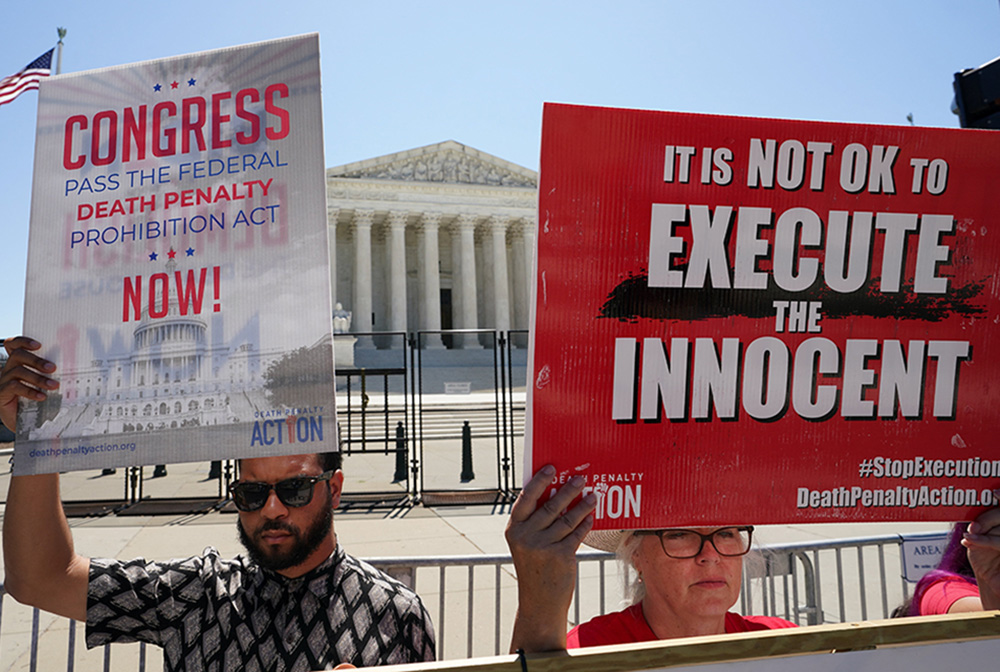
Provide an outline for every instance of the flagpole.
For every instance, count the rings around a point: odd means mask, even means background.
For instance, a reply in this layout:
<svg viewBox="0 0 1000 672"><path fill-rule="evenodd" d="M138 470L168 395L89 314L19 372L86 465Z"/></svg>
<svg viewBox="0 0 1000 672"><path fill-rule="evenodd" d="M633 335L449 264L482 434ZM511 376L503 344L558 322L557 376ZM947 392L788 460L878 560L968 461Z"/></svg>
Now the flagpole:
<svg viewBox="0 0 1000 672"><path fill-rule="evenodd" d="M61 73L61 65L63 45L63 39L68 31L64 28L58 26L57 31L59 38L57 45L58 48L57 53L57 58L55 74L57 75Z"/></svg>

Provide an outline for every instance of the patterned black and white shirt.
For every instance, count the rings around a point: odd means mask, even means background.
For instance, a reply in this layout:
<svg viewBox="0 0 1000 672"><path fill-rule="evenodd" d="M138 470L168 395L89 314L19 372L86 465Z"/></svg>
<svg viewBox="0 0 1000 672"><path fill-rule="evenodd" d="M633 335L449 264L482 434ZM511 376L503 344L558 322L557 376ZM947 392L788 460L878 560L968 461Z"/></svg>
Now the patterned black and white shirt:
<svg viewBox="0 0 1000 672"><path fill-rule="evenodd" d="M416 593L371 566L348 555L339 546L327 561L301 578L289 579L264 568L241 556L225 561L214 548L207 548L201 557L163 562L91 559L88 593L86 642L89 649L111 642L145 641L163 647L165 671L226 672L233 670L289 672L329 669L344 661L360 667L435 660L434 634L429 616Z"/></svg>

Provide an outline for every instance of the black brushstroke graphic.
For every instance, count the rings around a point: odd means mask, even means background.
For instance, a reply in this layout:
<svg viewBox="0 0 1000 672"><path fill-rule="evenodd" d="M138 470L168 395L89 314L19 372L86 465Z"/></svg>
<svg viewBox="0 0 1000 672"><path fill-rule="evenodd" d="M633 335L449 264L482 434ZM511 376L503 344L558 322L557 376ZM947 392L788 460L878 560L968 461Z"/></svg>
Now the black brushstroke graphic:
<svg viewBox="0 0 1000 672"><path fill-rule="evenodd" d="M766 290L706 288L693 289L648 287L646 272L628 277L613 288L597 317L633 322L643 319L687 321L739 317L775 319L774 301L821 301L823 320L864 316L868 317L940 322L954 315L976 317L986 315L986 308L974 301L982 292L988 279L959 287L950 287L946 295L913 294L912 287L903 287L897 293L884 293L878 290L879 278L872 278L867 285L852 293L837 293L818 281L813 289L797 292L789 292L776 287L771 279Z"/></svg>

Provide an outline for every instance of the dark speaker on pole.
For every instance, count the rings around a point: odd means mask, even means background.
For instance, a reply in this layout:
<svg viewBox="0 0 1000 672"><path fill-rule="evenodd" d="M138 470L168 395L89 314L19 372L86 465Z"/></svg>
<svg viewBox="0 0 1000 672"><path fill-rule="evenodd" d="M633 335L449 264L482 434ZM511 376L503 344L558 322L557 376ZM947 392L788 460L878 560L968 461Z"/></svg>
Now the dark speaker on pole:
<svg viewBox="0 0 1000 672"><path fill-rule="evenodd" d="M956 73L954 82L955 96L955 111L960 119L960 124L962 128L1000 129L1000 57L981 66Z"/></svg>

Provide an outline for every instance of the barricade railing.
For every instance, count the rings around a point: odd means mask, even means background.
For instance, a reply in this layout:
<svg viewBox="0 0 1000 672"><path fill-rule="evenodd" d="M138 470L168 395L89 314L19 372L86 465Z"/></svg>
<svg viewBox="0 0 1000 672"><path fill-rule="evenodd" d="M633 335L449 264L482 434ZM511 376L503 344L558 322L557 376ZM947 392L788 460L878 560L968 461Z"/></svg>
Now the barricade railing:
<svg viewBox="0 0 1000 672"><path fill-rule="evenodd" d="M513 456L509 450L513 443L513 427L510 413L509 364L510 360L507 333L488 329L462 329L458 330L426 330L416 332L411 340L414 366L414 433L421 469L419 479L421 496L440 491L467 492L474 490L509 496L516 486L513 477ZM443 488L439 478L429 477L428 472L440 476L427 447L430 437L426 427L434 417L459 417L466 420L478 415L482 421L490 419L483 437L493 438L495 463L485 471L494 473L491 479L481 472L478 486L463 485L476 478L469 463L461 474L462 487L452 483ZM433 390L429 384L429 373L455 357L463 358L443 369L450 372L456 364L465 366L465 393L471 392L473 376L468 375L473 367L481 370L476 376L483 392L492 391L492 403L471 408L458 397L451 403L425 404L425 396L440 391L439 386L460 385L436 379ZM430 346L440 344L446 335L462 344L462 353L448 353ZM473 431L467 421L459 434L465 443L470 440Z"/></svg>
<svg viewBox="0 0 1000 672"><path fill-rule="evenodd" d="M734 609L739 613L780 617L800 625L806 625L889 618L894 608L909 598L900 549L904 538L898 534L828 541L786 543L759 547L744 564L744 577L740 597ZM438 659L505 654L516 607L516 581L510 555L437 558L376 558L368 560L421 594L437 629ZM578 554L577 585L567 624L571 626L624 607L624 585L634 577L610 552L582 551ZM939 538L939 531L906 535L907 540Z"/></svg>
<svg viewBox="0 0 1000 672"><path fill-rule="evenodd" d="M898 534L837 540L778 544L759 548L745 561L743 587L735 609L741 613L781 617L800 625L807 625L888 618L893 608L909 597L900 550L904 538ZM509 554L472 556L373 558L367 560L415 590L422 597L436 629L439 659L494 655L506 652L516 607L516 578ZM53 657L67 620L45 615L46 627L40 625L40 611L25 608L13 617L0 598L0 671L53 669L51 659L44 665L39 662L39 650ZM623 607L623 584L632 577L610 552L582 551L578 554L577 586L569 616L569 626ZM67 671L111 670L111 649L88 653L76 649L76 622L69 620L65 658ZM147 647L139 645L115 646L116 658L135 656L131 669L146 670ZM908 541L941 536L938 532L906 535ZM149 663L151 668L159 669L159 653ZM41 649L39 644L43 635L47 640Z"/></svg>

